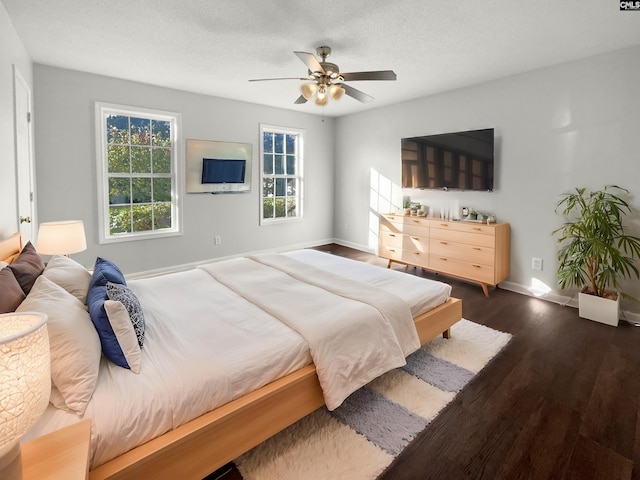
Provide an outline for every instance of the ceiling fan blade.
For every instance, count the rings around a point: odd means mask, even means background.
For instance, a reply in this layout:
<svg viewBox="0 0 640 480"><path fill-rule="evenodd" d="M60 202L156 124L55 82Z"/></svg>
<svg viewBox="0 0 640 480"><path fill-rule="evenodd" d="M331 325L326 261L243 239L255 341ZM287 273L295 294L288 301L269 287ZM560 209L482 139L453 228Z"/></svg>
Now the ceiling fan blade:
<svg viewBox="0 0 640 480"><path fill-rule="evenodd" d="M318 61L314 55L308 52L294 51L294 54L299 57L302 61L307 67L310 72L320 72L324 74L325 72L323 68Z"/></svg>
<svg viewBox="0 0 640 480"><path fill-rule="evenodd" d="M392 70L384 70L380 71L357 72L347 73L343 73L339 74L344 78L345 81L353 81L376 80L396 80L397 76Z"/></svg>
<svg viewBox="0 0 640 480"><path fill-rule="evenodd" d="M307 100L304 96L300 95L300 97L298 97L294 103L295 104L303 104L307 102Z"/></svg>
<svg viewBox="0 0 640 480"><path fill-rule="evenodd" d="M373 97L362 92L346 84L342 83L340 86L344 89L346 94L357 100L361 102L366 103L373 100Z"/></svg>
<svg viewBox="0 0 640 480"><path fill-rule="evenodd" d="M280 78L271 78L255 79L251 79L248 81L253 82L262 81L283 80L309 80L308 78L304 77L282 77Z"/></svg>

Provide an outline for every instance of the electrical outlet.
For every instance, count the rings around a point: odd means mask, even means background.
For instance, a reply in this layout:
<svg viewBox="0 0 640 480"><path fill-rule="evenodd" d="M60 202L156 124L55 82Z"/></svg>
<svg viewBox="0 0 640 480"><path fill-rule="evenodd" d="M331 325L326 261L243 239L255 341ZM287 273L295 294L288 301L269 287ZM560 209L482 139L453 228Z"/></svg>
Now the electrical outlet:
<svg viewBox="0 0 640 480"><path fill-rule="evenodd" d="M214 236L214 244L216 245L220 245L221 243L221 236Z"/></svg>
<svg viewBox="0 0 640 480"><path fill-rule="evenodd" d="M532 257L532 260L531 267L533 270L542 271L543 269L543 259L538 257Z"/></svg>

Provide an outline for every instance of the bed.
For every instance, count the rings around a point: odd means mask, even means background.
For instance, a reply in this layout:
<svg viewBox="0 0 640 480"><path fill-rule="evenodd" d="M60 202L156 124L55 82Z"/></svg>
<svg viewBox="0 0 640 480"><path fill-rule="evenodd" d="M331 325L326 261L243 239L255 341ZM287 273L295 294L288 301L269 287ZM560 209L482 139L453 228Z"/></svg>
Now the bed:
<svg viewBox="0 0 640 480"><path fill-rule="evenodd" d="M302 337L296 324L300 317L317 317L318 321L328 321L344 312L355 318L371 309L361 306L363 295L383 298L368 300L386 302L386 297L402 297L420 345L441 334L448 336L449 328L461 318L461 301L450 297L449 286L312 250L297 250L279 255L271 254L208 264L186 271L128 281L128 287L137 295L144 311L147 329L138 375L119 367L102 355L95 389L82 415L54 406L56 388L52 389L52 403L29 435L37 436L84 418L92 419L92 438L91 479L144 478L202 478L274 434L322 406L339 404L344 392L328 397L322 377L340 376L331 361L322 363L312 340ZM23 246L18 235L0 243L0 261L13 261ZM64 280L50 273L58 263L68 265L70 261L53 257L41 277L51 278L64 285ZM225 333L207 334L210 320L204 317L213 317L226 324ZM170 394L171 410L155 403L162 389ZM104 410L120 422L105 429ZM39 277L33 288L53 283ZM160 351L174 352L170 362L160 355ZM201 346L189 342L196 337L207 339ZM297 301L282 296L295 289ZM227 372L222 381L212 379L221 371ZM422 288L436 288L437 293L424 294ZM132 420L120 419L136 409ZM27 296L20 305L33 305ZM159 385L149 379L156 376L162 380ZM374 308L397 308L384 304ZM204 359L194 367L194 359ZM118 383L124 378L134 383ZM266 281L268 289L260 292ZM195 302L195 297L208 299ZM240 347L231 346L237 340ZM371 354L365 351L357 357Z"/></svg>

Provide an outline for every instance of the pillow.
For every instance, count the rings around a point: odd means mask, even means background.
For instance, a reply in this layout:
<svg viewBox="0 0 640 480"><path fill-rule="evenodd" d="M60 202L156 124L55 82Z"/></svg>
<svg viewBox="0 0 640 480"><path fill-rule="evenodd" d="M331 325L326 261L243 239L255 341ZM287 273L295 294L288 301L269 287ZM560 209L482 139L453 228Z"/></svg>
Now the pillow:
<svg viewBox="0 0 640 480"><path fill-rule="evenodd" d="M0 270L9 265L9 263L0 260Z"/></svg>
<svg viewBox="0 0 640 480"><path fill-rule="evenodd" d="M81 265L75 261L65 256L57 255L51 258L43 271L43 275L73 295L86 305L88 288L93 276Z"/></svg>
<svg viewBox="0 0 640 480"><path fill-rule="evenodd" d="M27 242L23 249L17 258L8 266L13 272L24 293L28 295L29 292L37 278L44 271L44 264L40 256L36 251L31 242Z"/></svg>
<svg viewBox="0 0 640 480"><path fill-rule="evenodd" d="M120 351L121 358L114 362L118 365L129 369L136 374L140 372L141 356L141 351L135 331L126 308L120 301L106 300L104 303L104 308L107 314L109 322Z"/></svg>
<svg viewBox="0 0 640 480"><path fill-rule="evenodd" d="M10 268L2 268L0 271L0 314L14 312L15 310L25 298L25 294Z"/></svg>
<svg viewBox="0 0 640 480"><path fill-rule="evenodd" d="M142 308L136 295L126 286L109 282L106 284L107 290L107 295L109 299L121 303L125 308L131 323L132 323L137 339L138 345L142 348L144 340L145 324ZM106 311L110 319L111 319L109 311Z"/></svg>
<svg viewBox="0 0 640 480"><path fill-rule="evenodd" d="M124 368L131 368L123 351L113 327L110 322L105 309L105 301L108 300L106 283L109 282L124 285L126 286L126 282L122 273L116 265L109 261L98 257L95 264L94 269L87 296L87 303L92 321L98 333L102 347L102 350L106 357L114 363ZM131 328L133 332L133 327L129 321Z"/></svg>
<svg viewBox="0 0 640 480"><path fill-rule="evenodd" d="M71 294L45 277L39 276L26 299L22 302L16 311L36 311L48 313L48 329L51 358L51 372L52 382L57 388L64 402L60 401L59 397L52 396L51 401L57 407L83 414L96 386L101 355L100 340L91 322L85 306Z"/></svg>

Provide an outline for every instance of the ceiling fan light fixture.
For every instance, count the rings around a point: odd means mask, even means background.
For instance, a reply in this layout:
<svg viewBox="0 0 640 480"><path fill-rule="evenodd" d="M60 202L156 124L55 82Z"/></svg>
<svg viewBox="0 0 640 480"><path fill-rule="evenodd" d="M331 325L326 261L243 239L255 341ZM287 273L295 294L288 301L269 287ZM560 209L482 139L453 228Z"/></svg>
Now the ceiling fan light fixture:
<svg viewBox="0 0 640 480"><path fill-rule="evenodd" d="M315 93L317 89L317 85L313 83L306 83L302 85L301 85L300 89L303 97L307 100L311 99Z"/></svg>
<svg viewBox="0 0 640 480"><path fill-rule="evenodd" d="M329 87L329 93L332 99L335 101L339 100L344 94L345 93L345 89L340 86L341 85L334 84Z"/></svg>
<svg viewBox="0 0 640 480"><path fill-rule="evenodd" d="M322 85L318 88L318 90L315 103L318 105L326 105L328 101L328 98L325 87L326 86Z"/></svg>

